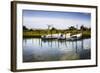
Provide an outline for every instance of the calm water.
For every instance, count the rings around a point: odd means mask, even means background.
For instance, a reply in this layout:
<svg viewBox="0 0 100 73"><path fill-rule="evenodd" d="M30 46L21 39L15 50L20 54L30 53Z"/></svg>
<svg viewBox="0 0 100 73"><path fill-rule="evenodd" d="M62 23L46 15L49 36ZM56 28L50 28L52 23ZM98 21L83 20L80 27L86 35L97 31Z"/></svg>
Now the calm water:
<svg viewBox="0 0 100 73"><path fill-rule="evenodd" d="M86 59L90 59L91 57L91 51L90 53L91 49L90 51L91 47L91 39L85 39L77 41L67 41L61 40L63 41L59 40L47 40L45 41L40 38L32 38L28 39L23 39L23 62L30 62L45 61L53 61L68 60L77 60Z"/></svg>

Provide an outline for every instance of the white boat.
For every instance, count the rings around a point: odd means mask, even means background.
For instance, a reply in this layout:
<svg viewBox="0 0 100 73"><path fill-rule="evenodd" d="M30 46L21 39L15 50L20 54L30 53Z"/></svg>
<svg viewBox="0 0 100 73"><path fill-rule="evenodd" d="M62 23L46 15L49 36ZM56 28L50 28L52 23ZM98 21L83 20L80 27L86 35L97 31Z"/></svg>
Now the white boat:
<svg viewBox="0 0 100 73"><path fill-rule="evenodd" d="M40 37L45 40L51 39L49 40L53 39L64 40L76 40L81 38L82 34L83 33L76 34L71 36L71 34L70 33L64 34L60 34L62 33L58 34L55 34L42 36Z"/></svg>
<svg viewBox="0 0 100 73"><path fill-rule="evenodd" d="M82 33L78 33L80 34L76 34L71 36L71 40L78 40L82 37Z"/></svg>
<svg viewBox="0 0 100 73"><path fill-rule="evenodd" d="M55 34L49 35L41 36L42 39L63 39L70 38L70 33L64 35L60 33L59 34Z"/></svg>
<svg viewBox="0 0 100 73"><path fill-rule="evenodd" d="M75 37L80 38L82 35L82 33L80 33L78 34L73 35L70 37Z"/></svg>
<svg viewBox="0 0 100 73"><path fill-rule="evenodd" d="M46 35L40 37L43 39L57 39L58 38L58 34L53 34L51 35Z"/></svg>
<svg viewBox="0 0 100 73"><path fill-rule="evenodd" d="M71 38L70 33L68 33L63 35L61 34L58 39L61 40L65 40Z"/></svg>

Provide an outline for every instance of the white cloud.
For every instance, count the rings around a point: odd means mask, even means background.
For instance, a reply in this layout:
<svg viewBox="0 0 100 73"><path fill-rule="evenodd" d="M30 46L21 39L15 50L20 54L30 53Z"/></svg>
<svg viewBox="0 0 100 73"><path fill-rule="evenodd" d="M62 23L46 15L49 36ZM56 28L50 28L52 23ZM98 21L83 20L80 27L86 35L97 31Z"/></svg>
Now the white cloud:
<svg viewBox="0 0 100 73"><path fill-rule="evenodd" d="M77 24L80 28L81 25L86 25L84 26L90 27L90 21L86 20L88 21L84 20L79 19L81 20L77 19L64 19L60 18L62 19L58 18L49 18L43 17L45 18L41 17L43 18L39 17L24 17L23 20L23 25L27 26L29 28L40 28L44 29L47 28L47 25L51 25L56 28L59 29L63 29L61 28L65 29L71 26L76 26Z"/></svg>

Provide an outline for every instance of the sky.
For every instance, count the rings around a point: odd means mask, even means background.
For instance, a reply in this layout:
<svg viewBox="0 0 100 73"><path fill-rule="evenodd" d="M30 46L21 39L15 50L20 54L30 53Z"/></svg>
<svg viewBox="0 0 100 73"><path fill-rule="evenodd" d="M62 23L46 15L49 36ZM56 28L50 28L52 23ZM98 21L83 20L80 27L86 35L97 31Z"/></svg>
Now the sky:
<svg viewBox="0 0 100 73"><path fill-rule="evenodd" d="M66 29L71 26L73 26L79 28L80 28L81 25L83 25L87 27L91 27L91 13L84 13L80 12L82 13L78 12L66 12L52 11L46 11L32 10L23 10L23 25L30 29L47 29L49 24L51 27L51 28L54 27L57 29Z"/></svg>

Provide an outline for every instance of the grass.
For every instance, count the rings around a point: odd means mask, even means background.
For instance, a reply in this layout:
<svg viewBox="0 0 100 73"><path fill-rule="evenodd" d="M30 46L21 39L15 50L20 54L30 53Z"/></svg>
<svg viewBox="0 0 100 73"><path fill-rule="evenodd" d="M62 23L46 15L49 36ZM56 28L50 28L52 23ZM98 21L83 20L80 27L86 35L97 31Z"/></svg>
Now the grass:
<svg viewBox="0 0 100 73"><path fill-rule="evenodd" d="M48 35L53 34L57 34L61 33L64 34L71 33L71 35L77 34L82 32L82 38L90 38L91 36L91 31L89 30L82 31L80 30L54 30L50 31L46 30L24 30L23 33L23 37L26 38L30 37L28 38L33 37L37 37L38 38L42 36L46 35L50 34Z"/></svg>

